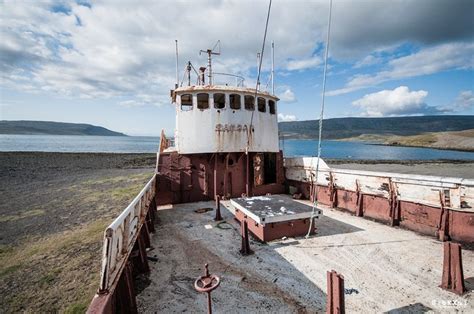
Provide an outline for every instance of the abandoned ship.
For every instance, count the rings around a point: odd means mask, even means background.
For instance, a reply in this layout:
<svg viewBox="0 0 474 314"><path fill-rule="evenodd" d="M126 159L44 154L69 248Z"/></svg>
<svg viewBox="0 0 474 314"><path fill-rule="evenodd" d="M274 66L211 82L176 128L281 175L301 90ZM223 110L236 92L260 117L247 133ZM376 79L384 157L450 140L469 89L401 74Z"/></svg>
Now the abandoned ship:
<svg viewBox="0 0 474 314"><path fill-rule="evenodd" d="M176 110L176 127L173 140L167 139L162 130L157 156L155 173L139 194L104 231L102 262L97 292L88 309L88 313L227 312L296 312L357 313L380 312L399 313L453 311L474 312L474 250L474 181L469 179L341 169L329 167L320 157L320 139L317 157L285 157L279 145L278 122L278 98L274 92L272 61L271 89L267 91L259 84L261 57L255 89L246 87L242 77L212 72L212 56L220 53L213 48L202 51L208 55L208 64L197 71L188 61L181 84L176 70L176 85L169 95Z"/></svg>

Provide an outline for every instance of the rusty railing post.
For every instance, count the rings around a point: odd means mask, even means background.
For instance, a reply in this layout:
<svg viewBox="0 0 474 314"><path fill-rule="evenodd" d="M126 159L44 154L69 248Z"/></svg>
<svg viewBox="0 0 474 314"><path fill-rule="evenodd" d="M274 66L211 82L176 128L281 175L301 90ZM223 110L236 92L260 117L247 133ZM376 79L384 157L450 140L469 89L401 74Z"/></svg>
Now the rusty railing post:
<svg viewBox="0 0 474 314"><path fill-rule="evenodd" d="M464 279L463 273L461 245L457 243L448 242L444 242L443 249L444 247L444 256L443 265L442 282L440 287L444 289L455 293L461 295L465 292Z"/></svg>
<svg viewBox="0 0 474 314"><path fill-rule="evenodd" d="M327 273L327 289L326 312L328 314L345 314L344 285L344 277L340 274L333 270Z"/></svg>
<svg viewBox="0 0 474 314"><path fill-rule="evenodd" d="M216 211L214 220L217 221L222 221L223 219L221 215L220 206L220 195L217 195L216 198Z"/></svg>
<svg viewBox="0 0 474 314"><path fill-rule="evenodd" d="M241 221L241 248L240 253L244 256L250 255L254 253L253 252L250 248L249 240L248 227L247 222L245 219Z"/></svg>

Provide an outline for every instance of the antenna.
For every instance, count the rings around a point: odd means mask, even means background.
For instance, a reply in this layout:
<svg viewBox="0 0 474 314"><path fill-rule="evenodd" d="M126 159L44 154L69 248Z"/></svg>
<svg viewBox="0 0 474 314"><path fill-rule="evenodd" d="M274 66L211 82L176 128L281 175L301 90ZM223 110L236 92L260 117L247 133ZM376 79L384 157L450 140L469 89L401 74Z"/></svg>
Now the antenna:
<svg viewBox="0 0 474 314"><path fill-rule="evenodd" d="M179 81L178 66L178 40L175 40L175 44L176 58L176 81L175 88L178 88Z"/></svg>
<svg viewBox="0 0 474 314"><path fill-rule="evenodd" d="M201 55L201 53L207 53L208 55L208 75L209 85L212 85L212 57L210 56L215 55L219 55L221 54L220 47L220 41L219 39L212 49L202 50L201 49L199 54ZM217 47L218 51L215 51Z"/></svg>

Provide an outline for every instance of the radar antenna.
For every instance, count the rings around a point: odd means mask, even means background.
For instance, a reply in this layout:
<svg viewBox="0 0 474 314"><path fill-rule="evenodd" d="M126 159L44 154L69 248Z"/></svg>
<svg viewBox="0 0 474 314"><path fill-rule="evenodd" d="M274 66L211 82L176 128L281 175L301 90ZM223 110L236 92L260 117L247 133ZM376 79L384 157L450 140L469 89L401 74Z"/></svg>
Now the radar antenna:
<svg viewBox="0 0 474 314"><path fill-rule="evenodd" d="M212 55L219 55L221 54L220 47L220 41L219 39L212 49L202 50L201 49L199 53L201 56L201 53L207 53L208 55L208 77L209 85L212 85Z"/></svg>

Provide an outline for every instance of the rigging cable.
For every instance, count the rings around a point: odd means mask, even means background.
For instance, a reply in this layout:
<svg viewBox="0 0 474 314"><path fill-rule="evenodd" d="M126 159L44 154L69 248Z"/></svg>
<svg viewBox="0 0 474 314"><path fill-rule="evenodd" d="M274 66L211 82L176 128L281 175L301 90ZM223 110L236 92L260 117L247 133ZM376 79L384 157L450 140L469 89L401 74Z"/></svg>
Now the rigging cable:
<svg viewBox="0 0 474 314"><path fill-rule="evenodd" d="M254 104L254 110L252 111L250 123L247 133L247 143L246 152L247 154L249 149L250 143L250 135L253 131L253 121L254 113L256 109L258 110L257 96L259 83L260 79L262 63L263 58L266 39L268 27L271 8L272 2L272 0L270 0L269 3L267 15L265 28L261 51L258 68L256 85L255 89Z"/></svg>
<svg viewBox="0 0 474 314"><path fill-rule="evenodd" d="M332 7L332 0L330 0L329 7L329 11L328 22L326 43L325 56L324 70L323 75L322 98L321 108L319 122L319 129L318 142L317 153L316 176L315 183L313 186L314 189L313 194L314 195L313 200L311 217L308 232L305 238L308 238L310 234L312 227L318 200L318 191L317 184L319 171L319 167L321 154L321 149L322 133L324 112L325 100L326 79L327 71L327 66L329 46L330 34L331 19Z"/></svg>

